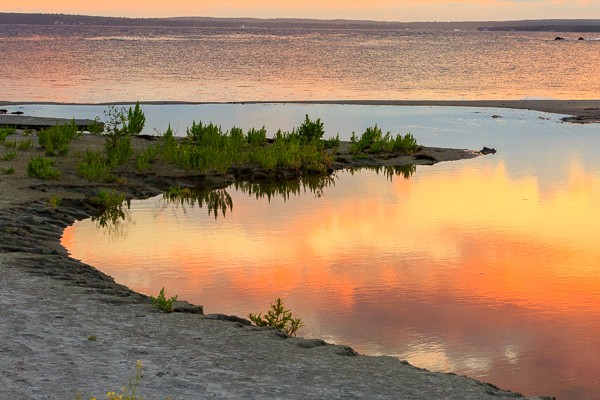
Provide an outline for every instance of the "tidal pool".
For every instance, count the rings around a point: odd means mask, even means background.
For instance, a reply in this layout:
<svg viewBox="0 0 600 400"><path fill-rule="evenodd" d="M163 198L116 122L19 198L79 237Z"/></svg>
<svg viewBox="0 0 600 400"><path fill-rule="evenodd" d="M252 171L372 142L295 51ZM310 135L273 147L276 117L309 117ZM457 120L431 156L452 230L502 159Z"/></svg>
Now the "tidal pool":
<svg viewBox="0 0 600 400"><path fill-rule="evenodd" d="M475 114L462 126L442 126L428 138L461 144L474 138L500 150L497 155L415 168L415 172L374 170L341 171L324 181L306 181L284 188L240 184L211 194L197 193L196 202L173 202L161 196L143 201L132 201L124 219L99 230L97 221L80 221L65 230L62 241L73 257L95 266L136 291L156 295L164 286L168 294L205 306L205 311L241 315L266 310L277 296L305 323L298 334L350 345L361 353L394 355L422 368L464 374L530 395L546 394L568 399L586 399L600 397L598 374L600 319L600 171L596 150L600 145L596 126L585 127L538 119L539 113L506 112L502 121Z"/></svg>

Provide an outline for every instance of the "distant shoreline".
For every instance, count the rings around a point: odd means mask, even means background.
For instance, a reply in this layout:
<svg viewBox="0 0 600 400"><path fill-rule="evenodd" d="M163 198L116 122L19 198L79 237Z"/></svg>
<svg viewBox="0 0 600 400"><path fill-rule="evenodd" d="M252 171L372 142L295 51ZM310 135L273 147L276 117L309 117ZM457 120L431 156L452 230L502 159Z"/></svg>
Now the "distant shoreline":
<svg viewBox="0 0 600 400"><path fill-rule="evenodd" d="M288 101L248 101L226 102L198 102L176 101L141 101L140 104L153 105L175 105L226 104L317 104L350 105L395 106L433 106L456 107L499 108L520 109L567 115L571 116L563 120L567 122L584 123L600 122L600 99L596 100L322 100ZM0 107L30 104L37 105L109 105L132 104L136 101L89 103L32 102L19 101L15 102L0 100Z"/></svg>

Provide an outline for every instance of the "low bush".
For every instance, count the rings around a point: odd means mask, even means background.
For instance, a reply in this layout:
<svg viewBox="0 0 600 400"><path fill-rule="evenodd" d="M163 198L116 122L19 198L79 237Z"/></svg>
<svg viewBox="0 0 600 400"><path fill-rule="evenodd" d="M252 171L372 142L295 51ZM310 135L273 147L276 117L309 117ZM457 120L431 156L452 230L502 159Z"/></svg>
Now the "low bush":
<svg viewBox="0 0 600 400"><path fill-rule="evenodd" d="M26 151L30 149L32 145L32 140L30 139L26 139L28 140L23 140L19 141L17 145L17 149L20 151Z"/></svg>
<svg viewBox="0 0 600 400"><path fill-rule="evenodd" d="M4 127L0 127L0 142L4 142L7 136L11 135L16 133L16 128L12 127L2 126Z"/></svg>
<svg viewBox="0 0 600 400"><path fill-rule="evenodd" d="M3 174L7 175L14 174L16 171L15 167L11 166L12 167L0 167L0 173Z"/></svg>
<svg viewBox="0 0 600 400"><path fill-rule="evenodd" d="M68 153L70 142L81 135L73 118L70 123L61 125L56 125L42 130L37 133L40 145L46 150L46 155L51 156L65 155Z"/></svg>
<svg viewBox="0 0 600 400"><path fill-rule="evenodd" d="M77 167L77 171L78 175L89 181L114 181L114 178L111 173L111 168L102 154L98 151L87 150L84 156L84 160Z"/></svg>
<svg viewBox="0 0 600 400"><path fill-rule="evenodd" d="M373 127L368 127L363 134L358 138L353 131L351 139L350 152L354 154L369 153L375 154L385 152L391 152L411 154L419 149L416 139L409 133L403 135L398 135L394 138L389 131L384 135L381 129L376 125Z"/></svg>
<svg viewBox="0 0 600 400"><path fill-rule="evenodd" d="M178 300L176 295L170 298L166 298L165 293L164 286L160 291L158 296L156 297L151 296L150 298L153 305L154 305L162 311L167 312L173 312L173 302Z"/></svg>
<svg viewBox="0 0 600 400"><path fill-rule="evenodd" d="M53 169L54 161L50 159L42 157L36 157L31 159L28 163L27 170L29 176L36 178L48 180L55 180L59 179L61 175L60 171Z"/></svg>
<svg viewBox="0 0 600 400"><path fill-rule="evenodd" d="M17 152L13 151L12 151L5 154L1 157L0 158L1 161L9 161L15 159L18 154Z"/></svg>
<svg viewBox="0 0 600 400"><path fill-rule="evenodd" d="M301 144L315 143L321 141L325 132L323 122L319 119L312 121L306 114L304 122L293 132L299 136Z"/></svg>
<svg viewBox="0 0 600 400"><path fill-rule="evenodd" d="M4 140L4 142L3 143L5 148L16 148L18 144L18 141L16 140Z"/></svg>
<svg viewBox="0 0 600 400"><path fill-rule="evenodd" d="M145 125L146 118L138 102L137 101L135 107L127 110L123 108L119 109L112 107L106 112L107 120L104 124L104 132L106 136L105 148L106 148L108 162L111 166L115 167L124 163L129 160L133 153L131 143L131 136L139 135L142 131Z"/></svg>
<svg viewBox="0 0 600 400"><path fill-rule="evenodd" d="M277 297L275 304L271 304L271 309L264 316L260 313L256 314L249 313L248 318L257 326L269 326L284 332L291 336L295 336L298 329L304 325L299 318L293 318L290 310L285 310L281 299Z"/></svg>

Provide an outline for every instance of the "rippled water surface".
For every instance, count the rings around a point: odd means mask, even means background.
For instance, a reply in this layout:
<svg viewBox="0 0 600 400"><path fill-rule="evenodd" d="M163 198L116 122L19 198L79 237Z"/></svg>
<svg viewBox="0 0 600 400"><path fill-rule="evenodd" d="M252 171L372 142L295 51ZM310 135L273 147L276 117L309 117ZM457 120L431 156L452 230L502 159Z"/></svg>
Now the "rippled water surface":
<svg viewBox="0 0 600 400"><path fill-rule="evenodd" d="M556 33L440 32L388 31L171 28L44 26L8 26L0 26L0 80L2 88L0 100L27 101L89 102L169 100L203 102L218 102L264 100L409 99L518 99L527 98L594 99L598 97L600 68L600 40L554 40ZM568 38L575 39L578 34L564 34Z"/></svg>
<svg viewBox="0 0 600 400"><path fill-rule="evenodd" d="M264 187L242 184L211 194L196 193L199 203L171 203L161 196L133 202L125 220L100 230L92 220L78 222L64 232L63 243L73 256L96 266L137 291L156 295L160 289L205 306L205 311L241 315L264 310L278 296L307 324L298 334L350 345L362 353L395 355L423 368L469 375L524 394L550 394L562 399L588 399L600 397L598 374L600 319L600 172L598 127L561 124L553 117L541 113L503 110L503 118L490 118L497 110L472 110L441 108L402 108L383 122L383 129L416 130L421 143L460 147L478 141L497 148L498 154L470 160L418 167L410 179L390 171L363 170L339 172L331 179L299 183L286 187ZM330 129L344 131L346 106L329 108ZM365 115L380 108L357 107L352 114ZM208 204L226 207L209 210Z"/></svg>

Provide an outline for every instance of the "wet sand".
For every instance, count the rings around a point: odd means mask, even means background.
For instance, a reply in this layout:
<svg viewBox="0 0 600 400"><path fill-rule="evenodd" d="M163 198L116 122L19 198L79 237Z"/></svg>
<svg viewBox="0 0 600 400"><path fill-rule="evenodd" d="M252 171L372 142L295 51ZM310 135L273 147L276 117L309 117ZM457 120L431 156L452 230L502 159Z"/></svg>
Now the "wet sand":
<svg viewBox="0 0 600 400"><path fill-rule="evenodd" d="M206 188L225 187L237 178L226 173L195 176L170 166L156 166L150 171L138 174L133 162L117 171L123 183L88 183L75 173L80 153L86 149L102 148L103 138L85 135L72 144L69 156L54 158L62 176L57 182L27 177L26 167L28 159L44 154L33 136L25 137L17 133L7 140L34 140L34 147L19 153L14 160L0 162L0 167L15 166L15 173L0 175L0 322L0 398L22 399L73 398L79 393L85 398L92 396L103 397L107 390L119 390L133 374L137 359L144 365L139 393L147 399L170 397L174 399L217 398L297 399L320 398L481 399L513 399L521 396L466 377L425 371L395 358L364 356L343 345L330 345L318 339L288 337L280 332L252 326L243 318L216 314L206 315L193 313L201 310L182 303L177 306L181 312L164 314L151 305L147 296L132 291L96 269L71 258L60 244L63 229L74 221L96 214L100 210L90 200L100 189L120 191L130 198L144 198L158 194L167 187L194 180L198 186ZM463 159L478 156L472 151L424 148L421 159L397 159L395 164ZM137 137L133 146L139 150L149 142ZM49 200L52 196L62 199L58 207L51 207ZM0 157L13 150L0 145Z"/></svg>

